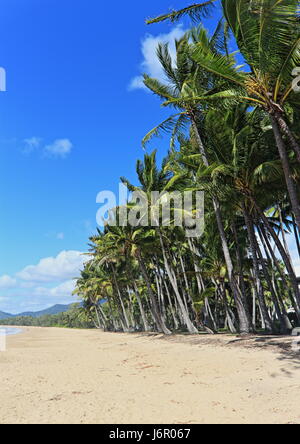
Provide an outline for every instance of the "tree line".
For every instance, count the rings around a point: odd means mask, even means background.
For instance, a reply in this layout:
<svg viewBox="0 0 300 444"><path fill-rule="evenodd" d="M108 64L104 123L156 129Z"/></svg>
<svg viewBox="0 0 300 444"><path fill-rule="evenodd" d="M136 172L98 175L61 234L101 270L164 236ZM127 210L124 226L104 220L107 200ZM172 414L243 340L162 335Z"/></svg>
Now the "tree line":
<svg viewBox="0 0 300 444"><path fill-rule="evenodd" d="M94 324L91 315L78 304L73 304L68 311L53 315L48 314L41 316L36 317L30 316L18 316L6 319L0 319L0 326L20 326L47 327L70 328L83 329L94 328Z"/></svg>

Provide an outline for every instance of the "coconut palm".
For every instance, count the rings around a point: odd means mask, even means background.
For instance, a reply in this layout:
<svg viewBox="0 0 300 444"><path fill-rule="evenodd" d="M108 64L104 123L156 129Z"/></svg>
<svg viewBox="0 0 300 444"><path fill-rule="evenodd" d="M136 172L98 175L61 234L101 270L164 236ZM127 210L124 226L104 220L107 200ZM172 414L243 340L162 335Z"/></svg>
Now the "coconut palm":
<svg viewBox="0 0 300 444"><path fill-rule="evenodd" d="M209 161L205 147L201 136L203 108L193 99L196 97L210 95L212 87L212 79L206 72L198 69L191 59L190 54L191 49L189 41L189 35L192 35L193 42L201 42L211 51L217 54L219 50L217 43L220 30L216 30L212 38L209 38L205 30L201 28L183 37L180 41L176 42L177 58L175 66L173 66L170 54L167 45L159 46L158 51L158 56L169 83L163 84L157 80L145 76L145 85L158 96L166 100L166 104L181 109L181 114L172 116L147 134L143 140L143 144L147 143L153 136L157 136L162 131L172 131L171 146L173 146L175 136L182 136L181 128L188 123L192 125L192 129L203 163L208 167ZM229 278L238 309L241 332L249 333L250 329L250 321L246 311L243 301L244 296L241 292L235 278L233 264L231 257L222 219L220 205L216 196L213 196L213 204L223 248L223 252L226 262L228 270Z"/></svg>

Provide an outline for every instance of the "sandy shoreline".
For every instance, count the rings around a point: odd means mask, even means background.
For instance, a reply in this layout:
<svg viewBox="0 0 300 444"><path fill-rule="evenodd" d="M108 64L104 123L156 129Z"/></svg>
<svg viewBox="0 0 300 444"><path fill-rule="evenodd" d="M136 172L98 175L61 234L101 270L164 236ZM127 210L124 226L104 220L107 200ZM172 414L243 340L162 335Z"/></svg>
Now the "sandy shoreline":
<svg viewBox="0 0 300 444"><path fill-rule="evenodd" d="M122 335L90 331L69 330L25 327L23 334L8 337L8 351L0 354L0 368L2 383L0 389L0 423L43 423L141 424L146 423L162 424L225 423L271 423L275 424L300 423L300 354L291 353L291 338L255 338L244 341L228 336L214 338L208 337L170 337L135 335Z"/></svg>

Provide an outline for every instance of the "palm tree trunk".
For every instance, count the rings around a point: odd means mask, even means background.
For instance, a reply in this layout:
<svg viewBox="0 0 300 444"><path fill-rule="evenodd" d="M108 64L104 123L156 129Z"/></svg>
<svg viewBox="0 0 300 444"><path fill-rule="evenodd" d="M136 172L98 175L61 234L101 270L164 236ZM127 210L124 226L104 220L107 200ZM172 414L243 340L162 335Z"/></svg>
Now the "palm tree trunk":
<svg viewBox="0 0 300 444"><path fill-rule="evenodd" d="M281 131L287 138L291 147L295 153L297 157L298 162L300 163L300 147L284 118L283 118L281 114L275 113L274 117L275 117L277 123Z"/></svg>
<svg viewBox="0 0 300 444"><path fill-rule="evenodd" d="M299 259L300 257L300 244L299 231L297 227L294 214L292 214L293 226L294 235L297 247L298 253Z"/></svg>
<svg viewBox="0 0 300 444"><path fill-rule="evenodd" d="M255 200L252 200L259 215L267 229L272 237L281 256L284 262L288 272L291 282L294 291L297 304L298 310L300 310L300 293L298 284L296 276L293 268L291 264L284 248L280 240L276 234L273 228L269 222L267 217L257 204Z"/></svg>
<svg viewBox="0 0 300 444"><path fill-rule="evenodd" d="M258 255L258 258L263 270L264 275L269 288L276 313L276 314L281 326L281 333L286 334L288 333L289 327L286 321L287 321L286 317L284 315L281 310L281 307L279 303L278 298L280 295L277 296L276 290L274 286L264 259L259 245L256 239L256 247Z"/></svg>
<svg viewBox="0 0 300 444"><path fill-rule="evenodd" d="M256 307L257 309L256 302L258 297L257 294L257 288L254 281L253 283L253 279L252 276L251 274L250 282L252 294L252 323L254 327L255 330L256 328Z"/></svg>
<svg viewBox="0 0 300 444"><path fill-rule="evenodd" d="M221 214L219 201L214 197L213 200L213 204L222 245L225 260L227 268L229 281L233 295L235 301L239 319L239 329L241 333L249 334L251 330L250 323L245 307L241 292L236 281L234 274L234 269L232 260L226 236ZM203 161L204 165L208 167L209 163L203 143L198 130L197 123L194 118L192 121L201 156Z"/></svg>
<svg viewBox="0 0 300 444"><path fill-rule="evenodd" d="M157 230L162 250L164 261L165 267L171 284L177 299L183 318L185 324L190 334L198 334L198 330L192 322L187 311L183 300L179 291L177 283L175 274L168 260L166 251L161 231L158 226Z"/></svg>
<svg viewBox="0 0 300 444"><path fill-rule="evenodd" d="M95 304L94 306L96 314L98 325L98 327L96 328L100 329L104 326L103 325L100 318L97 305Z"/></svg>
<svg viewBox="0 0 300 444"><path fill-rule="evenodd" d="M156 296L153 291L150 279L146 268L144 264L143 259L140 252L138 252L137 255L138 262L144 279L147 286L151 302L153 315L157 326L158 330L166 335L171 335L171 331L168 329L163 320L161 316L156 298Z"/></svg>
<svg viewBox="0 0 300 444"><path fill-rule="evenodd" d="M267 331L272 332L273 330L273 326L270 318L268 312L265 300L263 288L260 277L260 271L259 264L257 256L257 243L254 229L252 219L246 208L243 203L243 212L246 224L250 245L253 263L253 267L255 278L257 282L258 286L258 296L261 313L264 320L265 325Z"/></svg>
<svg viewBox="0 0 300 444"><path fill-rule="evenodd" d="M151 330L147 320L147 318L142 302L139 290L135 280L133 278L133 283L136 296L139 307L140 312L142 319L143 324L145 332L149 332Z"/></svg>
<svg viewBox="0 0 300 444"><path fill-rule="evenodd" d="M244 279L243 260L240 247L238 236L237 228L235 223L233 220L232 225L232 229L234 237L236 253L238 267L239 273L240 286L242 293L244 304L248 319L251 319L250 310L247 298L246 288ZM254 330L254 326L252 325L252 326Z"/></svg>
<svg viewBox="0 0 300 444"><path fill-rule="evenodd" d="M222 283L219 288L220 295L223 301L226 315L226 318L230 332L234 334L238 332L237 331L234 324L234 321L230 312L227 301L227 296L225 287L224 283Z"/></svg>
<svg viewBox="0 0 300 444"><path fill-rule="evenodd" d="M113 313L110 297L108 295L107 299L110 313L111 319L113 326L114 331L116 332L117 330L117 326L115 317Z"/></svg>
<svg viewBox="0 0 300 444"><path fill-rule="evenodd" d="M174 325L175 330L178 330L179 326L179 324L178 320L176 316L176 312L174 308L174 306L172 302L170 292L166 280L164 280L164 284L166 291L169 304L169 306L171 313Z"/></svg>
<svg viewBox="0 0 300 444"><path fill-rule="evenodd" d="M180 256L180 263L183 274L185 286L188 298L189 303L192 307L193 304L193 301L190 293L190 289L189 285L186 271L184 261L181 255Z"/></svg>
<svg viewBox="0 0 300 444"><path fill-rule="evenodd" d="M278 206L278 210L280 222L280 227L283 243L286 253L293 268L294 272L295 272L294 266L293 264L291 255L289 250L288 243L286 237L286 233L285 233L283 217L281 208L282 207Z"/></svg>
<svg viewBox="0 0 300 444"><path fill-rule="evenodd" d="M197 252L196 247L193 242L191 238L188 238L188 241L189 247L193 255L192 259L193 261L196 278L197 285L198 289L199 295L201 295L205 289L205 287L201 279L201 270L196 261L195 260L194 256L197 256Z"/></svg>
<svg viewBox="0 0 300 444"><path fill-rule="evenodd" d="M118 282L116 277L116 273L115 269L113 265L111 265L115 287L116 288L119 301L119 302L121 306L123 315L125 322L125 331L129 331L130 330L130 326L126 311L123 301L121 293Z"/></svg>
<svg viewBox="0 0 300 444"><path fill-rule="evenodd" d="M295 217L298 228L300 231L300 203L298 197L295 183L292 174L289 162L288 154L278 125L277 121L275 117L271 115L270 117L275 138L278 149L282 163L284 173L286 181L288 191L292 207Z"/></svg>

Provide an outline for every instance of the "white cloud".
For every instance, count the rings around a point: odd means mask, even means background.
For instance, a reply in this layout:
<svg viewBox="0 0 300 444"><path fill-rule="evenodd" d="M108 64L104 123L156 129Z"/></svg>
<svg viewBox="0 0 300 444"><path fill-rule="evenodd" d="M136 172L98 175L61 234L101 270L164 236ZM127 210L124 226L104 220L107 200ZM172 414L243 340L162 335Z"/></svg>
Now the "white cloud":
<svg viewBox="0 0 300 444"><path fill-rule="evenodd" d="M141 72L147 74L152 77L156 78L162 81L165 80L164 73L156 54L158 45L160 43L168 43L171 56L174 61L176 56L175 41L176 39L180 39L185 33L181 26L176 26L170 33L166 34L162 34L154 36L148 33L142 41L141 46L142 53L144 58L141 64ZM139 75L132 79L129 86L129 90L142 89L147 89L143 83L143 76Z"/></svg>
<svg viewBox="0 0 300 444"><path fill-rule="evenodd" d="M34 296L44 297L48 297L56 299L59 299L60 301L65 300L72 298L71 301L74 301L74 296L72 296L72 294L75 288L76 282L75 280L69 280L53 288L39 287L35 288L34 292Z"/></svg>
<svg viewBox="0 0 300 444"><path fill-rule="evenodd" d="M65 235L64 234L63 232L59 232L61 233L57 233L56 238L59 240L64 240Z"/></svg>
<svg viewBox="0 0 300 444"><path fill-rule="evenodd" d="M39 148L41 144L42 140L41 138L35 136L24 140L23 142L24 144L23 153L28 154L29 154L33 151Z"/></svg>
<svg viewBox="0 0 300 444"><path fill-rule="evenodd" d="M76 302L76 298L72 294L75 287L76 280L84 266L84 264L90 259L79 251L61 251L56 257L43 258L40 262L35 265L30 265L26 267L21 271L13 276L4 275L0 277L0 289L5 289L5 294L0 294L0 311L17 314L23 311L37 311L56 304L67 304Z"/></svg>
<svg viewBox="0 0 300 444"><path fill-rule="evenodd" d="M25 154L30 154L34 151L38 151L42 154L48 156L54 157L63 158L67 157L71 152L73 148L73 144L68 138L60 139L56 139L54 142L47 145L42 144L43 139L38 137L34 136L23 140L23 145L22 152Z"/></svg>
<svg viewBox="0 0 300 444"><path fill-rule="evenodd" d="M56 139L52 144L48 145L44 148L45 153L55 157L59 157L64 158L72 152L73 146L72 142L68 139Z"/></svg>
<svg viewBox="0 0 300 444"><path fill-rule="evenodd" d="M2 289L6 289L15 287L17 283L16 279L13 278L7 275L4 275L0 277L0 288Z"/></svg>
<svg viewBox="0 0 300 444"><path fill-rule="evenodd" d="M82 269L84 263L88 260L78 251L63 251L55 257L44 258L36 265L32 265L25 267L22 271L17 274L17 277L22 280L32 282L58 282L78 277L80 269Z"/></svg>

